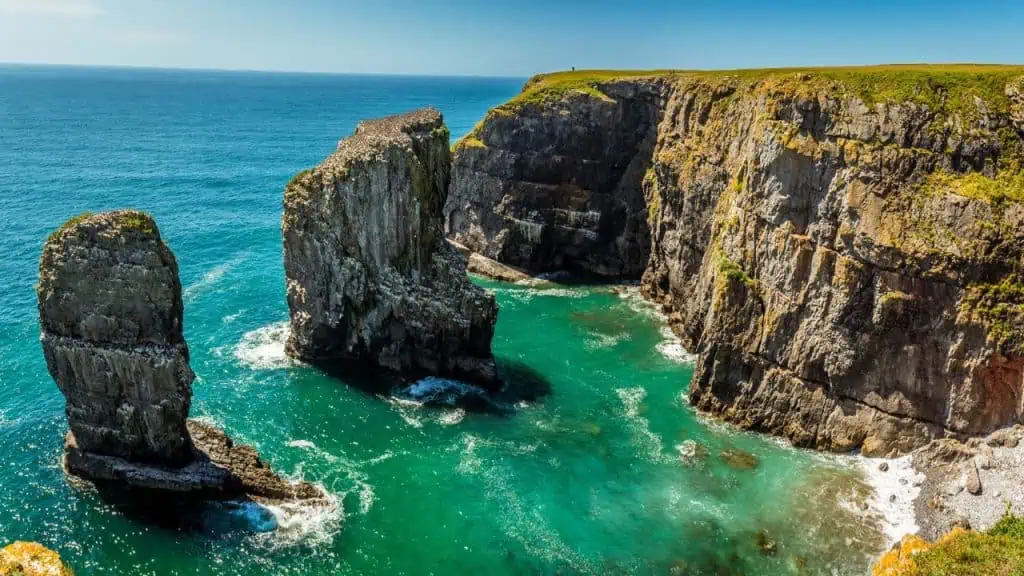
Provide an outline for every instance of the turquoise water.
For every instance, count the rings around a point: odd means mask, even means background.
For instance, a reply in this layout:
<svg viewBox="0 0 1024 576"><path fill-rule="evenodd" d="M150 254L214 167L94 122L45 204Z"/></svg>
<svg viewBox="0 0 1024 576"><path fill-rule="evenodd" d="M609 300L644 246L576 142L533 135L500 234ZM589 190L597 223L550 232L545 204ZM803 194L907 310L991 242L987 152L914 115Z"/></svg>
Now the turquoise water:
<svg viewBox="0 0 1024 576"><path fill-rule="evenodd" d="M454 135L465 134L487 109L516 93L522 80L353 77L0 67L0 254L0 542L32 539L58 550L79 574L719 574L862 574L885 543L878 524L858 511L870 492L854 467L841 461L785 448L778 443L705 423L682 401L692 370L658 315L628 291L607 287L483 284L496 293L501 309L494 350L504 364L524 366L551 385L550 395L497 414L468 413L455 407L427 407L413 400L370 396L283 357L285 304L279 226L282 188L292 174L322 159L358 120L432 104L442 109ZM184 288L186 330L196 374L193 414L213 420L238 439L255 445L279 471L322 484L336 497L338 506L314 511L211 508L186 528L145 521L68 482L59 467L64 423L62 398L49 377L40 350L33 288L39 251L46 234L75 212L133 206L152 212L179 260ZM755 456L753 469L727 465L722 452ZM260 532L276 522L277 532Z"/></svg>

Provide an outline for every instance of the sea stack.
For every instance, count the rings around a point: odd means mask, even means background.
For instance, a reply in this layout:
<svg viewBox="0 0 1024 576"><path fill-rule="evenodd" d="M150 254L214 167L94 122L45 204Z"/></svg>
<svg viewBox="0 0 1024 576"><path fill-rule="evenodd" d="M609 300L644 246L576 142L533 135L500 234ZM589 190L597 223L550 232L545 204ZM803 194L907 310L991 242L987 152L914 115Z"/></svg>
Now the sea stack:
<svg viewBox="0 0 1024 576"><path fill-rule="evenodd" d="M451 168L449 133L438 110L426 110L364 122L320 166L296 176L285 191L283 220L284 255L291 328L287 349L292 357L320 366L351 365L381 369L414 378L433 375L460 379L493 390L500 386L490 345L498 312L494 297L468 280L466 259L444 239L442 210L446 200Z"/></svg>
<svg viewBox="0 0 1024 576"><path fill-rule="evenodd" d="M308 484L291 484L277 477L250 447L235 444L222 431L202 423L188 420L194 375L189 365L189 350L183 335L183 304L176 260L151 217L135 210L74 217L50 236L44 247L40 265L38 296L43 348L49 371L67 400L66 411L70 430L66 438L65 463L68 472L85 479L135 488L154 489L209 498L252 497L279 500L321 497L320 490Z"/></svg>

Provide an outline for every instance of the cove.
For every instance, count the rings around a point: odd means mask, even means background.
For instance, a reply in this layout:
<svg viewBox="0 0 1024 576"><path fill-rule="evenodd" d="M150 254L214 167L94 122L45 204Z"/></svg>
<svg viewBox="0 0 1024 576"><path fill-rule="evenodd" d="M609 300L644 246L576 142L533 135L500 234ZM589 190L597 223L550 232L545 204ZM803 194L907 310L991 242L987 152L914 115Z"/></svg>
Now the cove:
<svg viewBox="0 0 1024 576"><path fill-rule="evenodd" d="M778 442L702 421L684 402L692 368L654 309L616 288L542 284L525 286L476 281L496 293L501 308L494 348L500 361L529 368L551 386L550 395L491 414L424 406L418 401L445 384L427 381L412 395L376 397L286 359L283 352L285 309L280 247L280 192L295 168L315 163L358 119L440 102L455 133L466 133L488 108L513 95L521 81L306 77L205 73L26 69L1 74L7 96L18 103L0 131L0 164L11 177L0 182L0 201L9 219L1 240L0 370L5 385L0 390L0 541L36 540L54 549L80 574L422 574L426 573L567 574L862 574L888 542L877 504L857 463L787 448ZM135 205L153 212L181 261L186 333L197 378L193 411L258 449L276 470L320 484L334 497L334 505L315 514L300 508L213 507L191 511L187 524L168 522L153 510L128 512L67 481L59 463L65 425L62 400L43 363L32 287L42 239L71 213Z"/></svg>

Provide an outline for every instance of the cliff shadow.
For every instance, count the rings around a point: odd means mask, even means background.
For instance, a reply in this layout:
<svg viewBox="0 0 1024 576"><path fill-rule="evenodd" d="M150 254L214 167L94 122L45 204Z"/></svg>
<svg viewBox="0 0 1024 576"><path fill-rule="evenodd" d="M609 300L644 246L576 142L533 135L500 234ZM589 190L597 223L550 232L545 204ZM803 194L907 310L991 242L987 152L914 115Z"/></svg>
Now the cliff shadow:
<svg viewBox="0 0 1024 576"><path fill-rule="evenodd" d="M229 500L213 500L197 495L175 495L165 491L126 487L123 483L93 481L92 485L98 498L131 522L170 532L219 537L234 535L242 537L251 534L269 532L277 528L277 520L269 510L245 495Z"/></svg>
<svg viewBox="0 0 1024 576"><path fill-rule="evenodd" d="M553 389L552 382L524 362L498 357L496 362L502 387L499 391L491 392L453 378L431 376L427 374L417 377L410 377L399 374L374 369L358 363L336 362L315 367L323 374L368 395L379 399L388 397L415 402L431 407L447 407L460 408L472 413L500 416L507 416L516 413L516 405L522 402L536 402L551 394Z"/></svg>

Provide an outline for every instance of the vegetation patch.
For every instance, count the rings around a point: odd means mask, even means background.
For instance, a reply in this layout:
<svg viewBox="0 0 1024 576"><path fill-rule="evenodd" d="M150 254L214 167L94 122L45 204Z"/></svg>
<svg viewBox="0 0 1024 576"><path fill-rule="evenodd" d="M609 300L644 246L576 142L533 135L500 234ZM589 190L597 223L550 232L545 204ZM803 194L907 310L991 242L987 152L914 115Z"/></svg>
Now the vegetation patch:
<svg viewBox="0 0 1024 576"><path fill-rule="evenodd" d="M1017 354L1024 353L1024 278L1017 274L1010 274L997 284L974 284L968 287L960 306L961 314L974 321L983 325L990 340L1005 354Z"/></svg>
<svg viewBox="0 0 1024 576"><path fill-rule="evenodd" d="M602 83L643 78L669 78L685 81L706 83L714 87L730 86L738 90L760 87L772 93L806 97L842 94L858 97L868 106L884 103L910 103L927 107L935 116L935 125L940 126L947 117L958 116L969 123L982 115L974 98L982 100L987 110L993 113L1008 113L1011 104L1005 93L1007 84L1019 82L1024 73L1024 67L995 65L885 65L881 66L785 68L707 71L667 70L634 71L594 70L562 72L535 76L525 86L523 92L508 104L542 103L562 98L569 90L597 89Z"/></svg>
<svg viewBox="0 0 1024 576"><path fill-rule="evenodd" d="M126 210L118 213L119 224L124 229L136 231L148 235L155 235L157 230L155 222L151 216L143 212L134 210Z"/></svg>
<svg viewBox="0 0 1024 576"><path fill-rule="evenodd" d="M875 564L872 576L1024 576L1024 519L1013 516L1008 512L998 524L986 533L969 532L958 528L933 545L915 536L905 538L901 544L888 553Z"/></svg>
<svg viewBox="0 0 1024 576"><path fill-rule="evenodd" d="M994 179L976 172L961 174L937 173L931 175L925 184L928 190L935 191L945 191L971 199L981 200L993 204L999 205L1011 202L1024 202L1024 172L1015 172L1001 171Z"/></svg>
<svg viewBox="0 0 1024 576"><path fill-rule="evenodd" d="M52 242L57 240L65 232L75 227L82 222L95 215L91 212L84 212L69 219L49 235L47 242Z"/></svg>
<svg viewBox="0 0 1024 576"><path fill-rule="evenodd" d="M736 281L741 282L752 288L756 283L739 265L725 256L720 256L718 263L718 268L719 272L724 278L730 282Z"/></svg>

